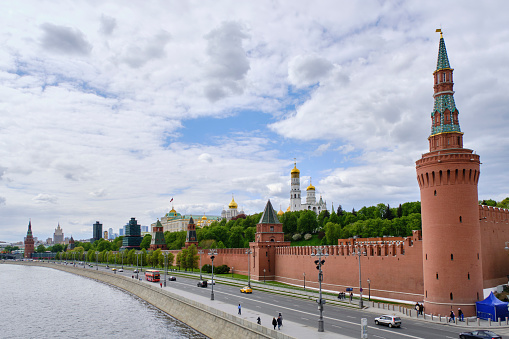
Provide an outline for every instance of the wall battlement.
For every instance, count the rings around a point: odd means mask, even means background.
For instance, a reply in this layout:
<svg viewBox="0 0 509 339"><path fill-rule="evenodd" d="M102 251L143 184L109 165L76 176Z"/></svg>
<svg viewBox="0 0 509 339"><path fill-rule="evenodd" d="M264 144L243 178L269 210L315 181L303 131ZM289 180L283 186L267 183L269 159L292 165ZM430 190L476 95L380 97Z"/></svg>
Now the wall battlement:
<svg viewBox="0 0 509 339"><path fill-rule="evenodd" d="M480 221L495 222L502 222L509 223L509 209L507 209L495 207L483 205L479 205L479 217Z"/></svg>

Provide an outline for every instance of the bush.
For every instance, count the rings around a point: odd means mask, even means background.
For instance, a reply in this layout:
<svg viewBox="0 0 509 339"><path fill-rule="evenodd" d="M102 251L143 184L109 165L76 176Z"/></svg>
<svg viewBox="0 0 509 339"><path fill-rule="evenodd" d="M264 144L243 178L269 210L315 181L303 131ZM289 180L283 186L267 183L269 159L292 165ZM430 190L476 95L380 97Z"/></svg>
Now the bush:
<svg viewBox="0 0 509 339"><path fill-rule="evenodd" d="M312 235L308 233L306 235L305 233L304 240L307 240L305 241L312 239Z"/></svg>
<svg viewBox="0 0 509 339"><path fill-rule="evenodd" d="M318 233L318 239L320 239L320 240L324 238L325 236L325 232L322 230L321 229Z"/></svg>
<svg viewBox="0 0 509 339"><path fill-rule="evenodd" d="M292 239L292 235L290 234L284 234L284 241L291 241Z"/></svg>
<svg viewBox="0 0 509 339"><path fill-rule="evenodd" d="M301 239L302 238L301 234L297 233L293 235L292 238L294 241L297 241Z"/></svg>
<svg viewBox="0 0 509 339"><path fill-rule="evenodd" d="M214 273L221 274L226 274L230 272L230 267L226 265L222 265L214 268Z"/></svg>
<svg viewBox="0 0 509 339"><path fill-rule="evenodd" d="M207 273L211 273L212 271L212 266L210 264L206 264L202 266L202 272Z"/></svg>

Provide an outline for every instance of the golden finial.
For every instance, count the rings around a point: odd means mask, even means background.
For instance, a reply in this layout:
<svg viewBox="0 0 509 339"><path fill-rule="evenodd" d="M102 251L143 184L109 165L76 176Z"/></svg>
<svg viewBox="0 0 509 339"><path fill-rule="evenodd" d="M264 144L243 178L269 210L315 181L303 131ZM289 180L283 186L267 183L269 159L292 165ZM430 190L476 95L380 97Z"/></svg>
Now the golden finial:
<svg viewBox="0 0 509 339"><path fill-rule="evenodd" d="M440 38L443 38L442 31L441 29L435 29L437 30L435 31L440 33Z"/></svg>

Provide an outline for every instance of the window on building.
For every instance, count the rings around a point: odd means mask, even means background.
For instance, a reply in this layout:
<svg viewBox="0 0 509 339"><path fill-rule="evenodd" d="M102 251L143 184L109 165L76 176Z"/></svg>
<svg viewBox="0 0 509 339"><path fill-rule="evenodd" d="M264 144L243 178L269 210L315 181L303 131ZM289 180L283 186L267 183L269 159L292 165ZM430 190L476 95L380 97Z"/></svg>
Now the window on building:
<svg viewBox="0 0 509 339"><path fill-rule="evenodd" d="M274 226L270 226L270 232L274 232Z"/></svg>
<svg viewBox="0 0 509 339"><path fill-rule="evenodd" d="M453 254L451 252L451 261L455 260L453 258Z"/></svg>
<svg viewBox="0 0 509 339"><path fill-rule="evenodd" d="M462 216L459 217L459 222L462 223Z"/></svg>
<svg viewBox="0 0 509 339"><path fill-rule="evenodd" d="M468 280L470 280L470 274L468 272Z"/></svg>
<svg viewBox="0 0 509 339"><path fill-rule="evenodd" d="M450 300L453 300L453 294L451 291L450 296Z"/></svg>
<svg viewBox="0 0 509 339"><path fill-rule="evenodd" d="M438 274L437 272L436 274L436 279L438 280L439 279Z"/></svg>

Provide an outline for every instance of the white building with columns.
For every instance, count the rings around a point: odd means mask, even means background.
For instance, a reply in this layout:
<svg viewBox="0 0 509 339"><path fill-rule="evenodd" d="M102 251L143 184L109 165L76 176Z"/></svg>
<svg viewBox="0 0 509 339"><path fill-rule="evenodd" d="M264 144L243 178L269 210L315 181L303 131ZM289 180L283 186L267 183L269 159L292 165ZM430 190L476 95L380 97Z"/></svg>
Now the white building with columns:
<svg viewBox="0 0 509 339"><path fill-rule="evenodd" d="M288 211L313 210L316 214L320 214L320 212L327 209L326 204L323 200L321 196L318 202L316 200L316 191L315 187L311 183L311 179L309 185L306 189L306 200L304 204L301 201L300 173L300 170L296 168L296 163L294 163L294 167L291 171L291 182L290 201L290 205L287 210Z"/></svg>

